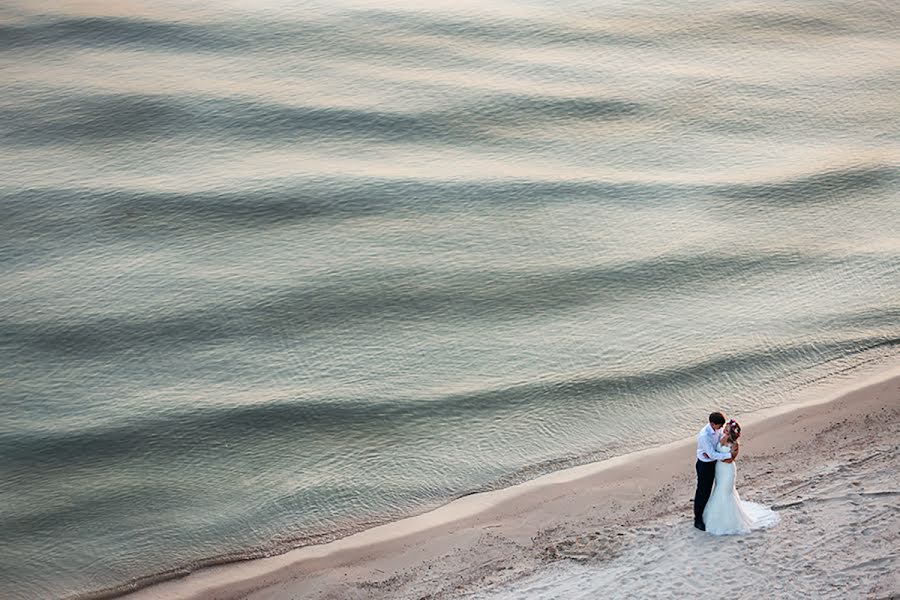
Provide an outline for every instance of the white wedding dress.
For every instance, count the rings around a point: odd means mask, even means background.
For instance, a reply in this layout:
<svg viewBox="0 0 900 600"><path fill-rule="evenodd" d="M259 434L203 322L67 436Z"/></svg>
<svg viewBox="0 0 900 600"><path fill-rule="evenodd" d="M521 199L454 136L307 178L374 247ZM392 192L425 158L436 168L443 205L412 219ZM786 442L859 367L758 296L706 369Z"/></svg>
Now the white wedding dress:
<svg viewBox="0 0 900 600"><path fill-rule="evenodd" d="M771 509L760 504L741 500L735 488L736 464L717 461L715 469L715 481L713 490L703 513L703 519L707 532L716 535L742 534L757 529L775 525L779 520L779 515ZM718 443L716 450L729 453L730 447Z"/></svg>

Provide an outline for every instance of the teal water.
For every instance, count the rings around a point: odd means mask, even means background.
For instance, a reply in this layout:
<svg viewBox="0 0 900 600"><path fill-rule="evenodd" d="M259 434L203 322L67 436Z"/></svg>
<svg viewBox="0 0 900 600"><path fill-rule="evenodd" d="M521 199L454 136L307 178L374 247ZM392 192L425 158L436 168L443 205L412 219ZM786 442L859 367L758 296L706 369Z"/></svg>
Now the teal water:
<svg viewBox="0 0 900 600"><path fill-rule="evenodd" d="M17 0L0 7L0 391L0 597L15 599L89 597L208 564L281 551L442 504L450 498L638 447L648 428L658 440L681 437L714 407L736 414L778 404L812 381L900 352L900 8L883 2L551 2L259 4L38 2Z"/></svg>

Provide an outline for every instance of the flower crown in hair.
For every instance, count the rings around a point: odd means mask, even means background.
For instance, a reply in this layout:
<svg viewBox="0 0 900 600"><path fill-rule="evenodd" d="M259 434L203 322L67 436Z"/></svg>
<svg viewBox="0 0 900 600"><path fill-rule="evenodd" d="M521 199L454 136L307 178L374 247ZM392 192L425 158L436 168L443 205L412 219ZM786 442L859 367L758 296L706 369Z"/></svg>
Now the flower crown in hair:
<svg viewBox="0 0 900 600"><path fill-rule="evenodd" d="M737 440L740 436L741 428L738 422L733 419L728 421L727 426L730 432L729 437L733 440Z"/></svg>

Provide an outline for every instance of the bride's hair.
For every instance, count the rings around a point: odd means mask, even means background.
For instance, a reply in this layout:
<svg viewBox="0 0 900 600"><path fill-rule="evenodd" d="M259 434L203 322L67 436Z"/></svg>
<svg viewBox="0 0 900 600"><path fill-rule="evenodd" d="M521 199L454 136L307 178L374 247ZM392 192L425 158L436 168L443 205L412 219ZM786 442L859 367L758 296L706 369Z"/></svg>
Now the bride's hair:
<svg viewBox="0 0 900 600"><path fill-rule="evenodd" d="M737 440L740 436L741 432L741 428L738 422L731 418L727 425L729 432L728 436L730 441L733 442Z"/></svg>

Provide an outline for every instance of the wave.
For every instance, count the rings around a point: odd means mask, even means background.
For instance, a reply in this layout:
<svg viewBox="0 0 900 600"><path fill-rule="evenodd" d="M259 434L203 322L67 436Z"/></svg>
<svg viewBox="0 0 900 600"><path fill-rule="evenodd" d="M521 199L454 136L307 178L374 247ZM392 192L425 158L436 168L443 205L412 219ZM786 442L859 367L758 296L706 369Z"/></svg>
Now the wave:
<svg viewBox="0 0 900 600"><path fill-rule="evenodd" d="M293 21L246 19L238 25L230 21L195 23L183 20L175 13L170 20L109 16L74 18L46 16L18 23L0 24L0 51L9 52L75 48L80 49L134 49L142 51L199 52L217 53L290 52L302 51L312 56L391 57L399 61L426 58L440 60L452 56L462 58L458 48L452 48L454 42L496 45L519 45L536 47L581 45L596 46L604 45L653 46L659 44L652 32L627 31L625 27L609 28L596 19L591 25L498 17L481 20L406 11L358 10L350 14L328 18L299 18ZM437 52L424 43L411 47L399 41L398 34L445 42L445 48ZM355 32L353 36L342 35L348 31Z"/></svg>
<svg viewBox="0 0 900 600"><path fill-rule="evenodd" d="M134 506L121 500L126 497L138 497L161 508L175 496L167 489L149 484L123 485L122 480L118 480L101 491L92 484L83 483L81 494L74 492L67 497L65 502L52 501L48 503L31 503L26 506L17 505L14 510L5 510L2 519L4 531L4 542L11 545L27 541L35 532L64 527L73 523L87 524L98 519L117 519L133 516ZM5 476L15 476L15 471L4 465L3 471ZM53 477L62 479L58 473L53 473Z"/></svg>
<svg viewBox="0 0 900 600"><path fill-rule="evenodd" d="M164 311L139 317L103 317L89 320L37 319L26 321L0 320L0 338L23 354L45 354L95 359L116 353L219 343L234 339L279 339L287 332L307 334L327 329L352 327L374 320L382 323L423 319L468 324L478 321L497 323L539 313L547 314L588 306L611 306L656 293L670 294L684 286L695 288L738 276L743 278L829 263L830 257L792 252L775 252L759 256L699 254L662 256L614 265L601 265L550 272L531 272L471 270L442 273L439 277L417 270L380 271L364 277L330 274L325 282L254 296L246 296L223 303L187 308L167 306Z"/></svg>
<svg viewBox="0 0 900 600"><path fill-rule="evenodd" d="M395 40L398 33L431 38L497 44L524 44L535 46L584 44L593 45L616 44L634 46L651 46L656 44L653 34L641 35L624 31L523 19L498 18L478 20L403 11L361 10L352 15L324 20L298 20L290 23L269 20L243 21L240 28L229 22L196 24L177 20L177 14L170 20L114 17L66 18L44 18L25 23L0 25L0 51L32 50L43 48L92 48L133 47L142 50L166 50L184 52L244 52L299 49L337 54L360 54L374 51L378 54L401 54L406 48ZM351 40L341 36L343 31L353 31L357 34ZM416 48L417 54L428 53L427 45Z"/></svg>
<svg viewBox="0 0 900 600"><path fill-rule="evenodd" d="M674 40L702 38L707 41L725 40L734 34L777 37L804 35L817 37L894 35L890 24L894 14L889 7L870 3L854 6L854 11L825 6L802 8L778 5L759 6L752 9L726 8L708 12L703 19L685 19L682 14L673 14L665 25L660 22L660 13L635 10L617 13L612 6L600 13L588 10L575 11L569 19L480 14L478 18L427 11L369 9L312 18L306 13L291 21L253 17L243 19L238 26L233 20L193 22L175 11L168 20L115 16L69 17L50 13L0 25L0 51L73 48L130 48L187 52L307 51L340 55L404 54L408 47L397 42L398 33L425 39L492 46L545 47L599 46L662 47ZM420 54L429 52L428 44L419 44L415 50ZM347 31L355 32L354 36L340 35Z"/></svg>
<svg viewBox="0 0 900 600"><path fill-rule="evenodd" d="M715 188L715 193L725 199L783 205L823 203L831 202L845 204L852 196L857 200L861 200L864 194L887 190L895 190L900 181L900 167L894 165L869 163L841 169L828 169L807 175L781 181L770 181L754 184L732 184Z"/></svg>
<svg viewBox="0 0 900 600"><path fill-rule="evenodd" d="M858 310L828 318L820 318L823 322L827 322L829 328L835 327L840 328L882 328L896 326L900 321L900 306L894 306L887 303L875 310L870 309L864 310ZM897 275L900 275L900 265L897 268Z"/></svg>
<svg viewBox="0 0 900 600"><path fill-rule="evenodd" d="M467 211L478 206L500 206L523 210L578 199L617 202L652 201L653 196L670 194L675 186L636 183L520 180L502 181L482 180L469 182L408 179L349 178L319 178L297 181L270 180L258 189L184 192L155 192L132 189L60 188L0 189L0 219L7 224L9 239L26 239L70 233L81 229L107 235L119 233L128 238L144 234L155 236L183 232L213 232L251 228L267 228L273 225L296 223L318 218L351 218L394 213L405 214L424 212Z"/></svg>
<svg viewBox="0 0 900 600"><path fill-rule="evenodd" d="M684 13L672 13L667 21L665 11L643 9L639 6L629 6L629 10L619 12L613 7L604 7L604 11L572 10L570 19L541 20L484 15L479 20L458 16L440 16L380 10L360 11L359 20L382 23L411 33L492 44L529 46L616 45L642 47L661 47L673 40L688 38L702 38L708 41L724 39L735 34L781 36L785 34L828 37L876 33L890 35L893 31L884 18L894 18L895 14L889 7L868 3L851 12L836 6L810 6L801 8L780 4L760 5L750 8L716 6L716 10L704 11L703 18L684 18Z"/></svg>
<svg viewBox="0 0 900 600"><path fill-rule="evenodd" d="M644 103L622 98L564 97L502 93L485 95L474 94L472 99L437 110L400 113L387 110L294 105L266 102L257 98L130 94L99 94L77 95L41 101L39 97L0 109L0 117L5 123L4 143L27 147L68 144L86 145L120 140L125 143L180 139L236 140L277 142L306 142L331 139L386 143L427 143L431 145L462 145L474 143L496 143L516 132L569 122L598 122L638 118L654 110Z"/></svg>
<svg viewBox="0 0 900 600"><path fill-rule="evenodd" d="M366 399L344 398L328 400L291 399L229 407L203 406L186 411L153 418L145 417L114 425L65 431L21 430L0 434L0 443L8 470L28 469L36 462L68 465L87 464L103 459L143 456L154 450L177 455L195 449L197 439L258 440L278 432L286 432L294 436L345 436L350 431L366 431L370 434L392 435L393 428L418 424L423 427L437 427L439 423L460 416L471 419L485 413L496 416L508 413L527 414L536 397L543 399L548 392L556 395L555 411L561 402L578 406L585 398L595 400L616 395L678 388L702 383L714 376L741 371L748 372L812 355L825 360L830 356L846 356L883 348L900 346L900 335L873 335L819 343L806 342L772 348L757 348L714 356L688 364L630 374L561 380L556 382L538 381L462 394L452 394L425 400L420 398Z"/></svg>
<svg viewBox="0 0 900 600"><path fill-rule="evenodd" d="M817 7L820 14L815 14L810 11L796 12L795 8L782 6L780 10L762 10L754 9L734 12L730 18L733 27L738 30L765 31L784 34L825 36L842 36L866 33L872 29L867 26L870 20L877 21L879 16L886 16L885 12L879 11L878 7L870 4L855 15L826 6Z"/></svg>
<svg viewBox="0 0 900 600"><path fill-rule="evenodd" d="M33 50L43 48L68 48L135 47L142 50L153 49L170 49L182 51L220 51L239 50L247 47L248 43L237 31L222 27L192 24L185 22L116 17L115 16L59 19L43 19L33 22L14 24L0 24L0 51Z"/></svg>
<svg viewBox="0 0 900 600"><path fill-rule="evenodd" d="M617 206L662 204L677 195L708 197L727 202L785 207L863 201L866 195L895 190L900 183L900 166L871 162L835 169L825 169L783 180L772 180L755 183L695 184L672 183L664 181L500 180L452 181L392 178L311 178L304 180L269 180L259 189L170 192L107 188L0 188L0 218L7 226L7 240L26 240L44 236L71 235L76 229L133 239L144 234L158 239L160 235L265 228L323 218L353 218L379 215L467 211L479 206L526 210L554 204L580 202ZM603 110L600 105L583 110Z"/></svg>

